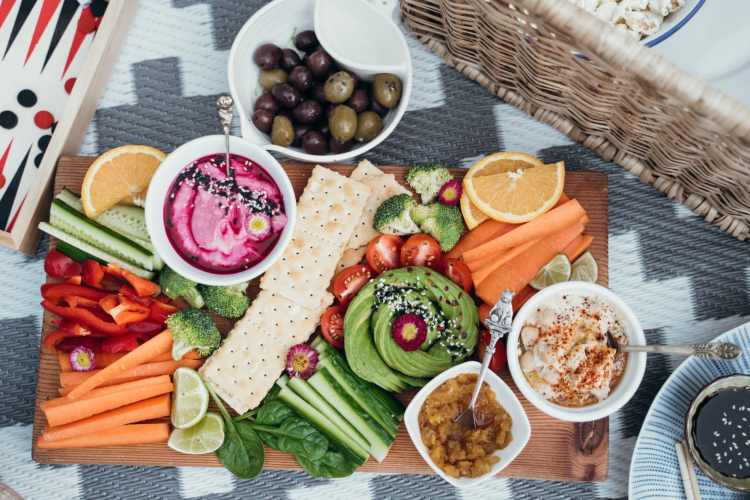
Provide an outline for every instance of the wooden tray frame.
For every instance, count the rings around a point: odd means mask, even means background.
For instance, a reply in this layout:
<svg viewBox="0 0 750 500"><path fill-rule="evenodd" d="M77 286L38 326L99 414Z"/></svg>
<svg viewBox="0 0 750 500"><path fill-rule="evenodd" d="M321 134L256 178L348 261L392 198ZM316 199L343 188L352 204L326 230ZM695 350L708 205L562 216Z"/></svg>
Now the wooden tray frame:
<svg viewBox="0 0 750 500"><path fill-rule="evenodd" d="M140 0L110 0L107 10L97 31L78 77L40 164L36 175L17 216L15 224L10 232L0 230L0 245L19 251L30 256L34 255L43 232L38 229L38 224L48 217L51 200L55 168L60 157L74 155L78 153L136 14L140 3Z"/></svg>
<svg viewBox="0 0 750 500"><path fill-rule="evenodd" d="M587 423L564 422L545 415L530 404L516 387L506 366L499 375L514 391L523 405L532 425L532 436L524 451L498 476L544 480L571 481L603 481L607 478L609 462L609 430L607 418ZM58 396L60 366L58 358L41 345L40 351L32 451L32 459L38 463L161 466L222 466L215 454L199 455L185 455L170 449L163 443L148 445L86 449L44 450L35 445L44 427L45 416L38 405L45 400ZM566 193L572 198L577 197L592 218L586 232L596 236L590 250L597 260L599 268L599 285L608 285L608 195L606 174L599 172L566 172ZM387 458L381 465L371 459L357 471L387 473L434 474L433 469L419 456L403 424ZM94 157L63 157L60 161L54 186L55 194L65 186L76 191ZM306 184L314 164L283 164L298 197ZM292 456L266 448L266 470L302 470ZM56 316L44 311L42 338L58 328L50 322ZM386 173L393 173L402 184L405 167L378 166ZM225 335L231 328L234 321L223 318L215 318L220 331ZM355 167L351 165L330 165L327 167L348 176ZM412 389L396 396L407 405L418 391ZM251 282L248 293L253 298L258 292L259 278ZM456 179L461 180L466 173L466 169L451 169ZM52 238L49 246L54 247L56 239ZM211 410L218 411L212 402ZM48 282L62 281L48 278Z"/></svg>

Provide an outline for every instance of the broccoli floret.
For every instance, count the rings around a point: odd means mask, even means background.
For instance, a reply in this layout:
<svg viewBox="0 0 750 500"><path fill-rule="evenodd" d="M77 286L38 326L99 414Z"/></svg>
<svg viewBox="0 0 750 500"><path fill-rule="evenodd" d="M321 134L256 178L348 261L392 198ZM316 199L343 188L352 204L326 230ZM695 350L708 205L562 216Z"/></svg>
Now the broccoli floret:
<svg viewBox="0 0 750 500"><path fill-rule="evenodd" d="M159 283L163 293L172 299L176 299L178 296L182 296L193 308L200 309L204 304L203 298L197 287L197 283L186 278L178 274L168 267L164 267L160 274Z"/></svg>
<svg viewBox="0 0 750 500"><path fill-rule="evenodd" d="M442 186L453 177L447 168L440 164L431 162L418 165L412 168L405 174L405 181L421 195L423 204L427 205L436 199Z"/></svg>
<svg viewBox="0 0 750 500"><path fill-rule="evenodd" d="M379 207L374 217L373 229L382 233L400 235L416 233L420 232L419 227L412 220L410 214L411 209L417 205L416 201L408 194L400 194L384 201Z"/></svg>
<svg viewBox="0 0 750 500"><path fill-rule="evenodd" d="M219 347L221 340L220 333L209 313L203 310L188 308L173 313L167 319L167 326L173 335L173 360L178 361L188 352L195 348L200 356L208 356Z"/></svg>
<svg viewBox="0 0 750 500"><path fill-rule="evenodd" d="M421 227L424 232L434 237L440 245L442 251L446 252L450 250L456 245L462 234L464 226L463 218L460 210L458 206L448 206L437 203L437 207L434 214L426 219Z"/></svg>
<svg viewBox="0 0 750 500"><path fill-rule="evenodd" d="M431 203L427 205L420 205L418 204L410 210L410 215L412 219L417 225L421 227L428 218L434 215L434 214L437 209L437 207L440 203L436 201Z"/></svg>
<svg viewBox="0 0 750 500"><path fill-rule="evenodd" d="M209 311L220 316L228 318L236 318L242 316L248 308L250 304L250 298L244 293L250 282L246 282L235 285L227 286L213 286L201 285L200 288L205 304Z"/></svg>

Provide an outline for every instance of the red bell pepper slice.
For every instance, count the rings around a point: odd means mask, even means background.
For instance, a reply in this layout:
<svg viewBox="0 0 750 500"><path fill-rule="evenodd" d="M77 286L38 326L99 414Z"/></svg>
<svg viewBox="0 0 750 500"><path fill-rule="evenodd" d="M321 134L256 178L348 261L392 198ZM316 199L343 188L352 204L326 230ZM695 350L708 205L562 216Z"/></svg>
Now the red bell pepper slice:
<svg viewBox="0 0 750 500"><path fill-rule="evenodd" d="M101 265L97 262L93 260L87 260L83 262L82 279L83 283L98 288L103 288L101 282L104 277L104 272Z"/></svg>
<svg viewBox="0 0 750 500"><path fill-rule="evenodd" d="M136 275L126 270L121 269L117 264L110 263L106 266L101 266L102 271L106 273L126 280L135 290L136 294L140 297L146 297L156 295L160 293L160 289L157 284Z"/></svg>
<svg viewBox="0 0 750 500"><path fill-rule="evenodd" d="M157 321L163 324L165 324L168 317L172 314L182 309L173 305L164 304L159 301L153 301L150 305L150 319Z"/></svg>
<svg viewBox="0 0 750 500"><path fill-rule="evenodd" d="M45 259L44 269L47 274L48 275L55 278L69 278L73 276L81 274L82 270L81 264L60 252L55 249L51 249Z"/></svg>
<svg viewBox="0 0 750 500"><path fill-rule="evenodd" d="M93 338L89 336L84 336L82 337L70 337L60 340L54 347L59 351L69 353L77 347L82 346L92 350L94 353L98 354L102 352L102 338Z"/></svg>
<svg viewBox="0 0 750 500"><path fill-rule="evenodd" d="M58 325L61 330L65 330L75 335L84 335L81 333L84 330L91 332L86 336L100 338L110 336L104 333L95 331L85 327L77 323L67 320L62 319L60 320L52 320L51 322Z"/></svg>
<svg viewBox="0 0 750 500"><path fill-rule="evenodd" d="M68 279L64 282L64 284L77 285L81 285L82 281L82 277L80 274L72 277Z"/></svg>
<svg viewBox="0 0 750 500"><path fill-rule="evenodd" d="M131 322L142 321L148 318L151 312L150 308L127 298L122 296L106 297L100 301L100 304L105 311L110 314L118 325L124 325Z"/></svg>
<svg viewBox="0 0 750 500"><path fill-rule="evenodd" d="M131 333L115 336L105 338L102 342L102 353L108 353L129 352L134 350L139 347L136 335Z"/></svg>
<svg viewBox="0 0 750 500"><path fill-rule="evenodd" d="M142 335L152 336L156 335L162 332L164 328L162 324L156 321L149 319L145 319L147 320L141 321L128 323L126 326L130 332Z"/></svg>
<svg viewBox="0 0 750 500"><path fill-rule="evenodd" d="M145 306L149 306L151 299L150 297L139 297L136 292L131 286L127 285L122 285L119 290L120 295L122 295L136 302Z"/></svg>
<svg viewBox="0 0 750 500"><path fill-rule="evenodd" d="M72 332L65 330L60 330L51 333L46 336L43 342L43 344L51 350L53 354L56 354L55 348L55 344L64 338L79 336L87 336L89 333L89 331L83 328L78 328L76 332Z"/></svg>
<svg viewBox="0 0 750 500"><path fill-rule="evenodd" d="M79 307L62 307L54 304L48 300L41 301L41 306L50 312L59 316L64 319L79 323L83 326L110 335L118 335L127 333L127 328L113 323L106 322L93 311Z"/></svg>
<svg viewBox="0 0 750 500"><path fill-rule="evenodd" d="M62 298L70 307L84 307L88 309L102 310L101 306L97 300L87 298L73 295L67 295Z"/></svg>
<svg viewBox="0 0 750 500"><path fill-rule="evenodd" d="M79 285L74 285L61 284L46 288L42 287L42 295L44 299L56 305L64 297L68 295L91 299L98 302L99 301L110 294L106 292Z"/></svg>
<svg viewBox="0 0 750 500"><path fill-rule="evenodd" d="M156 297L155 296L154 300L161 302L165 304L169 304L171 300L170 298L164 295L160 295Z"/></svg>

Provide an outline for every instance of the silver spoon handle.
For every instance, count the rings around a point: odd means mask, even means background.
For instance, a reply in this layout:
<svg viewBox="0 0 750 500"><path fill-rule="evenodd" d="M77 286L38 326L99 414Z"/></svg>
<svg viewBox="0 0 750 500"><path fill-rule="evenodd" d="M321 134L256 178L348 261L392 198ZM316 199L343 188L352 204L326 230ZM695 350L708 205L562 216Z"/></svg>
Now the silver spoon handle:
<svg viewBox="0 0 750 500"><path fill-rule="evenodd" d="M727 361L737 359L742 353L741 348L733 343L702 343L698 344L676 345L650 345L646 346L624 345L620 345L621 352L640 352L670 354L674 354L688 356L695 356L714 360Z"/></svg>
<svg viewBox="0 0 750 500"><path fill-rule="evenodd" d="M469 407L473 409L481 389L485 375L495 350L496 341L501 337L493 335L490 344L486 348L485 356L480 370Z"/></svg>

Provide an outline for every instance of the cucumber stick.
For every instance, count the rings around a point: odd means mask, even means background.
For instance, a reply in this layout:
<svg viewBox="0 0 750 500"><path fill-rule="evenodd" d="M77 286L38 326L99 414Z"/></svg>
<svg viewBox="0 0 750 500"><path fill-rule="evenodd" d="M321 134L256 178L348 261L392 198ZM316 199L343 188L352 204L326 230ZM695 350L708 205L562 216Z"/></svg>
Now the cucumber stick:
<svg viewBox="0 0 750 500"><path fill-rule="evenodd" d="M55 248L60 252L74 260L81 263L87 260L93 260L102 265L107 265L107 262L92 255L68 243L63 240L59 240L57 243Z"/></svg>
<svg viewBox="0 0 750 500"><path fill-rule="evenodd" d="M50 214L50 221L51 225L72 235L121 259L144 268L149 271L153 270L153 253L147 249L112 230L85 216L59 199L55 199L52 203Z"/></svg>
<svg viewBox="0 0 750 500"><path fill-rule="evenodd" d="M143 278L150 280L154 278L155 273L133 265L118 258L64 231L45 222L39 224L40 229L57 238L96 258L96 260L117 264L123 269L127 270Z"/></svg>
<svg viewBox="0 0 750 500"><path fill-rule="evenodd" d="M323 369L309 378L309 385L337 410L347 421L354 425L369 443L367 450L378 462L383 462L395 438L384 428L348 393L342 388L326 368Z"/></svg>

